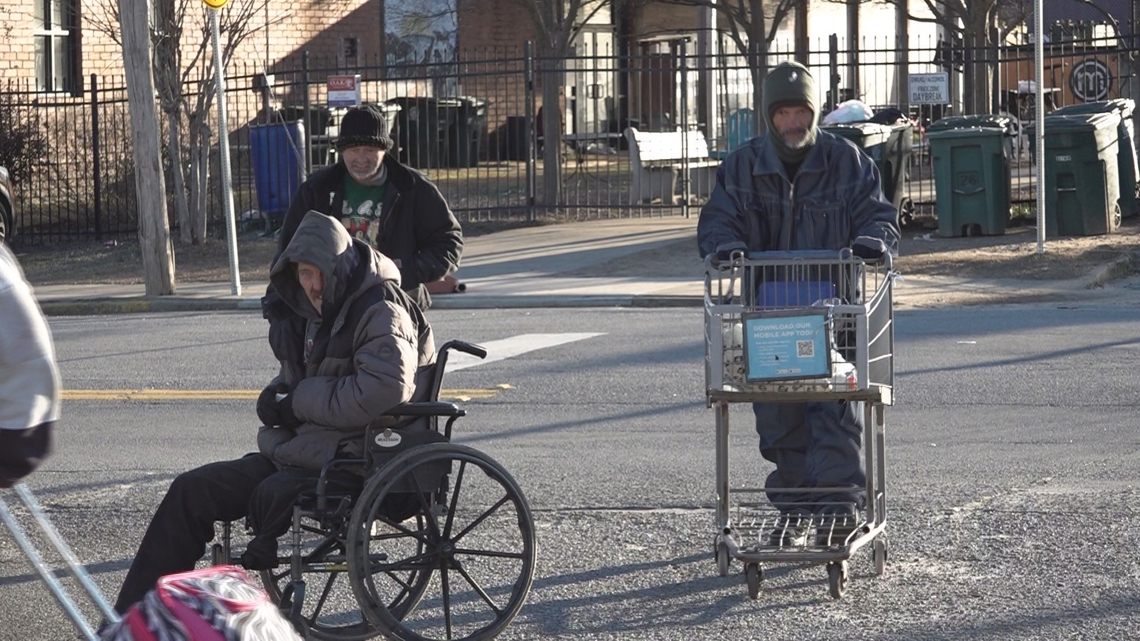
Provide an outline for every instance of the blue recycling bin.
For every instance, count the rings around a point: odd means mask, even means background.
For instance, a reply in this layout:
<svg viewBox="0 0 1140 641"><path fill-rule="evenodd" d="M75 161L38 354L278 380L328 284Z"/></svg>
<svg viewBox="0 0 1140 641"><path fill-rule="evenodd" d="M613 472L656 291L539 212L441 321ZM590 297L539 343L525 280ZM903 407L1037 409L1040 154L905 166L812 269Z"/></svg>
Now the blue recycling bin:
<svg viewBox="0 0 1140 641"><path fill-rule="evenodd" d="M305 130L302 121L294 121L250 126L250 148L259 209L273 227L280 226L293 196L304 180L304 156Z"/></svg>

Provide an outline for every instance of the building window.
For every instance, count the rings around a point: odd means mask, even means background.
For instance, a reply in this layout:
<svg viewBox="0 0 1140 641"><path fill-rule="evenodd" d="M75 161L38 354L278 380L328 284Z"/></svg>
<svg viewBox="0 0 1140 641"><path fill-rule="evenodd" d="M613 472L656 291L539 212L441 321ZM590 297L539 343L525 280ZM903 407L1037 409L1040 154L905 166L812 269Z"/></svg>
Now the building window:
<svg viewBox="0 0 1140 641"><path fill-rule="evenodd" d="M79 93L79 41L78 14L79 0L35 0L35 43L37 87L40 92L64 92Z"/></svg>

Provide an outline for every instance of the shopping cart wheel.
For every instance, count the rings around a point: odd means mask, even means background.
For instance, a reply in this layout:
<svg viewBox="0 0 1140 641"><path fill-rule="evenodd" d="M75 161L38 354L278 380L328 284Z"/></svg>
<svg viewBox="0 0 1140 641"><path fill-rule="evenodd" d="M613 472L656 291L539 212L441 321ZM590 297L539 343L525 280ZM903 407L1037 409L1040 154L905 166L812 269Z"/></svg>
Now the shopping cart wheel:
<svg viewBox="0 0 1140 641"><path fill-rule="evenodd" d="M829 583L830 596L834 599L839 599L843 596L848 580L848 567L846 561L828 563L827 567Z"/></svg>
<svg viewBox="0 0 1140 641"><path fill-rule="evenodd" d="M715 557L719 576L726 577L728 573L730 562L728 545L718 538L715 545Z"/></svg>
<svg viewBox="0 0 1140 641"><path fill-rule="evenodd" d="M749 597L754 600L759 599L760 583L762 579L762 571L758 563L749 563L745 565L745 575L748 589Z"/></svg>
<svg viewBox="0 0 1140 641"><path fill-rule="evenodd" d="M888 557L888 544L884 536L879 536L874 541L872 545L872 556L875 574L880 575L884 574L886 562Z"/></svg>

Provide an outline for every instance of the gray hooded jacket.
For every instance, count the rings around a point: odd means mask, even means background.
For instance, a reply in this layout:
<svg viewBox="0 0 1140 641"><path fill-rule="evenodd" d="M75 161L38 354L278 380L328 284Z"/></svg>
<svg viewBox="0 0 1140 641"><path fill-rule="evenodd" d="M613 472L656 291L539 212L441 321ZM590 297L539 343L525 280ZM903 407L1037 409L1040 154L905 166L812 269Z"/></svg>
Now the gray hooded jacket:
<svg viewBox="0 0 1140 641"><path fill-rule="evenodd" d="M284 382L293 394L293 411L302 423L295 431L284 428L263 428L258 440L260 448L279 465L319 469L340 451L358 452L365 427L382 422L381 415L392 408L413 399L418 384L423 382L435 357L434 336L420 309L400 287L400 274L395 264L360 240L352 239L338 220L318 212L308 212L271 271L270 280L284 301L307 321L304 368L284 361L277 382ZM294 264L299 261L318 266L325 278L322 309L318 312L310 302L296 277Z"/></svg>

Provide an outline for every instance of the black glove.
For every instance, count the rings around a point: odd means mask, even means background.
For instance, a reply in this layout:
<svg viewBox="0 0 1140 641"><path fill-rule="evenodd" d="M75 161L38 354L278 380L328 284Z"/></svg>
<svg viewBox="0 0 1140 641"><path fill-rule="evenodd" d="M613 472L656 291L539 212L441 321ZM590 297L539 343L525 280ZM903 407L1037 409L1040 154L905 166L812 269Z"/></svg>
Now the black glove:
<svg viewBox="0 0 1140 641"><path fill-rule="evenodd" d="M280 414L278 408L278 404L276 400L277 388L274 384L266 387L258 397L256 408L256 412L263 425L271 427L275 427L281 424Z"/></svg>
<svg viewBox="0 0 1140 641"><path fill-rule="evenodd" d="M300 426L301 422L294 413L293 408L293 394L288 394L277 403L277 408L280 418L280 426L287 428L294 429Z"/></svg>
<svg viewBox="0 0 1140 641"><path fill-rule="evenodd" d="M853 243L851 249L853 255L866 261L875 262L880 261L887 252L886 244L880 239L867 236L859 236Z"/></svg>
<svg viewBox="0 0 1140 641"><path fill-rule="evenodd" d="M713 261L714 265L730 262L734 253L747 253L747 245L742 241L730 241L732 242L723 243L717 246L715 252Z"/></svg>

